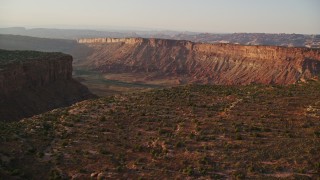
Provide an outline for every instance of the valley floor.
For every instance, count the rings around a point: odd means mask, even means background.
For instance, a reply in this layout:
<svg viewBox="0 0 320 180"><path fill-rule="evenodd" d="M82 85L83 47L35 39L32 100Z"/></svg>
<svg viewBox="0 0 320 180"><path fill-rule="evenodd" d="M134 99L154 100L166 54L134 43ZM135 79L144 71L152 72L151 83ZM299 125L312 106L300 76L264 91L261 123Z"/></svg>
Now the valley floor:
<svg viewBox="0 0 320 180"><path fill-rule="evenodd" d="M167 87L174 85L170 80L153 80L147 81L145 80L146 74L138 74L122 73L116 74L104 73L96 72L98 71L87 70L83 68L76 68L73 73L74 78L89 88L91 92L101 97L103 97L121 93L136 92Z"/></svg>

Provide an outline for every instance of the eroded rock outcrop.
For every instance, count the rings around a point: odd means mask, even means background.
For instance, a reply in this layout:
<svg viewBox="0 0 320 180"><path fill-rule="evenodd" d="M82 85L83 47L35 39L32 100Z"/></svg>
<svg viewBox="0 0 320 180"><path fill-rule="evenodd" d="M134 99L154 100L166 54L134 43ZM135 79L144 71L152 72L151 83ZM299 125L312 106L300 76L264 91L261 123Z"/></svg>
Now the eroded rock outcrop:
<svg viewBox="0 0 320 180"><path fill-rule="evenodd" d="M195 43L188 41L184 41L157 39L129 38L122 39L100 38L94 39L81 39L77 42L83 43L94 49L93 54L89 56L83 64L97 70L104 72L120 73L125 72L140 72L153 73L153 78L177 77L182 82L220 84L232 85L239 84L241 85L253 83L272 84L290 84L307 79L317 77L320 72L320 50L304 48L292 48L272 46L248 46L228 44L215 44Z"/></svg>
<svg viewBox="0 0 320 180"><path fill-rule="evenodd" d="M58 107L67 106L79 101L94 97L85 86L72 79L72 56L60 53L46 53L31 51L12 51L0 50L0 120L16 120L25 117L27 117L53 109Z"/></svg>
<svg viewBox="0 0 320 180"><path fill-rule="evenodd" d="M142 43L143 41L143 39L141 38L91 38L87 39L80 39L79 38L78 43L117 43L122 42L127 44L131 44Z"/></svg>

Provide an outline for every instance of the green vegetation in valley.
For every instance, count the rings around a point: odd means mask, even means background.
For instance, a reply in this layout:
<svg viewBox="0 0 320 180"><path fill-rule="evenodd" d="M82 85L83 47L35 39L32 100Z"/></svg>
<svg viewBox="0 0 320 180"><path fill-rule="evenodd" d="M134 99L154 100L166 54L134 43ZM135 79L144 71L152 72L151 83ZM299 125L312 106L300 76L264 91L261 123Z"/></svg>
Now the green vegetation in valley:
<svg viewBox="0 0 320 180"><path fill-rule="evenodd" d="M74 68L73 73L73 77L89 88L91 92L101 97L116 94L128 92L135 92L143 90L147 90L164 87L160 85L155 85L143 83L133 82L126 82L118 80L113 80L105 78L103 73L97 72L99 71L88 70L82 67L80 68Z"/></svg>

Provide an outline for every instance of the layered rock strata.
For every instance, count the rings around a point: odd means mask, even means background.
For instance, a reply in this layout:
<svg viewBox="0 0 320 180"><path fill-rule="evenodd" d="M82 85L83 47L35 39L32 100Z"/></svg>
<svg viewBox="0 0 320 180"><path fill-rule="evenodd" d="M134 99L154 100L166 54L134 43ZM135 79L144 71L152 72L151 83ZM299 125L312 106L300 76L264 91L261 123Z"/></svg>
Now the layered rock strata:
<svg viewBox="0 0 320 180"><path fill-rule="evenodd" d="M183 41L159 39L127 38L118 39L110 38L97 38L93 39L81 39L77 42L88 45L94 51L83 64L97 70L104 72L118 73L137 72L153 73L155 78L177 77L181 82L194 83L203 83L233 85L243 85L252 83L273 84L290 84L307 79L314 78L318 76L320 72L320 50L305 48L292 48L273 46L249 46L229 44L215 44L195 43L188 41Z"/></svg>

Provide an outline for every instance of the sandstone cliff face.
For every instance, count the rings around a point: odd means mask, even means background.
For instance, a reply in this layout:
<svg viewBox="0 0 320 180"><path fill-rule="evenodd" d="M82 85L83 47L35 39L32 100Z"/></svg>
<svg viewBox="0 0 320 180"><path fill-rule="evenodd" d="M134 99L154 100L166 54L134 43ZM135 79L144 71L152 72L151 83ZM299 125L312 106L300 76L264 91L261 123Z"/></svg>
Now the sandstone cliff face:
<svg viewBox="0 0 320 180"><path fill-rule="evenodd" d="M60 55L58 56L48 56L43 59L36 59L28 61L24 63L16 63L10 64L4 69L0 71L0 94L9 94L14 91L18 91L27 88L31 87L35 88L46 85L59 80L70 80L72 77L72 56L68 55Z"/></svg>
<svg viewBox="0 0 320 180"><path fill-rule="evenodd" d="M31 51L27 52L24 59L16 59L23 57L25 51L7 51L1 50L0 53L1 57L0 70L0 120L16 120L24 117L28 117L45 111L64 106L71 105L71 104L94 96L88 91L88 89L76 81L72 79L72 56L59 53L41 53L33 57L29 57ZM6 63L12 59L12 53L14 57L12 62ZM8 60L3 58L3 54L7 56Z"/></svg>
<svg viewBox="0 0 320 180"><path fill-rule="evenodd" d="M270 84L289 84L306 79L316 77L320 72L320 50L309 49L305 48L291 48L271 46L247 46L227 44L211 44L195 43L188 41L183 41L156 39L131 38L123 39L97 38L99 39L82 39L77 42L83 43L94 49L93 54L87 58L84 64L100 71L105 72L115 72L119 73L126 72L151 72L156 73L154 78L163 77L175 77L179 78L183 81L194 83L227 84L228 85L257 83Z"/></svg>

